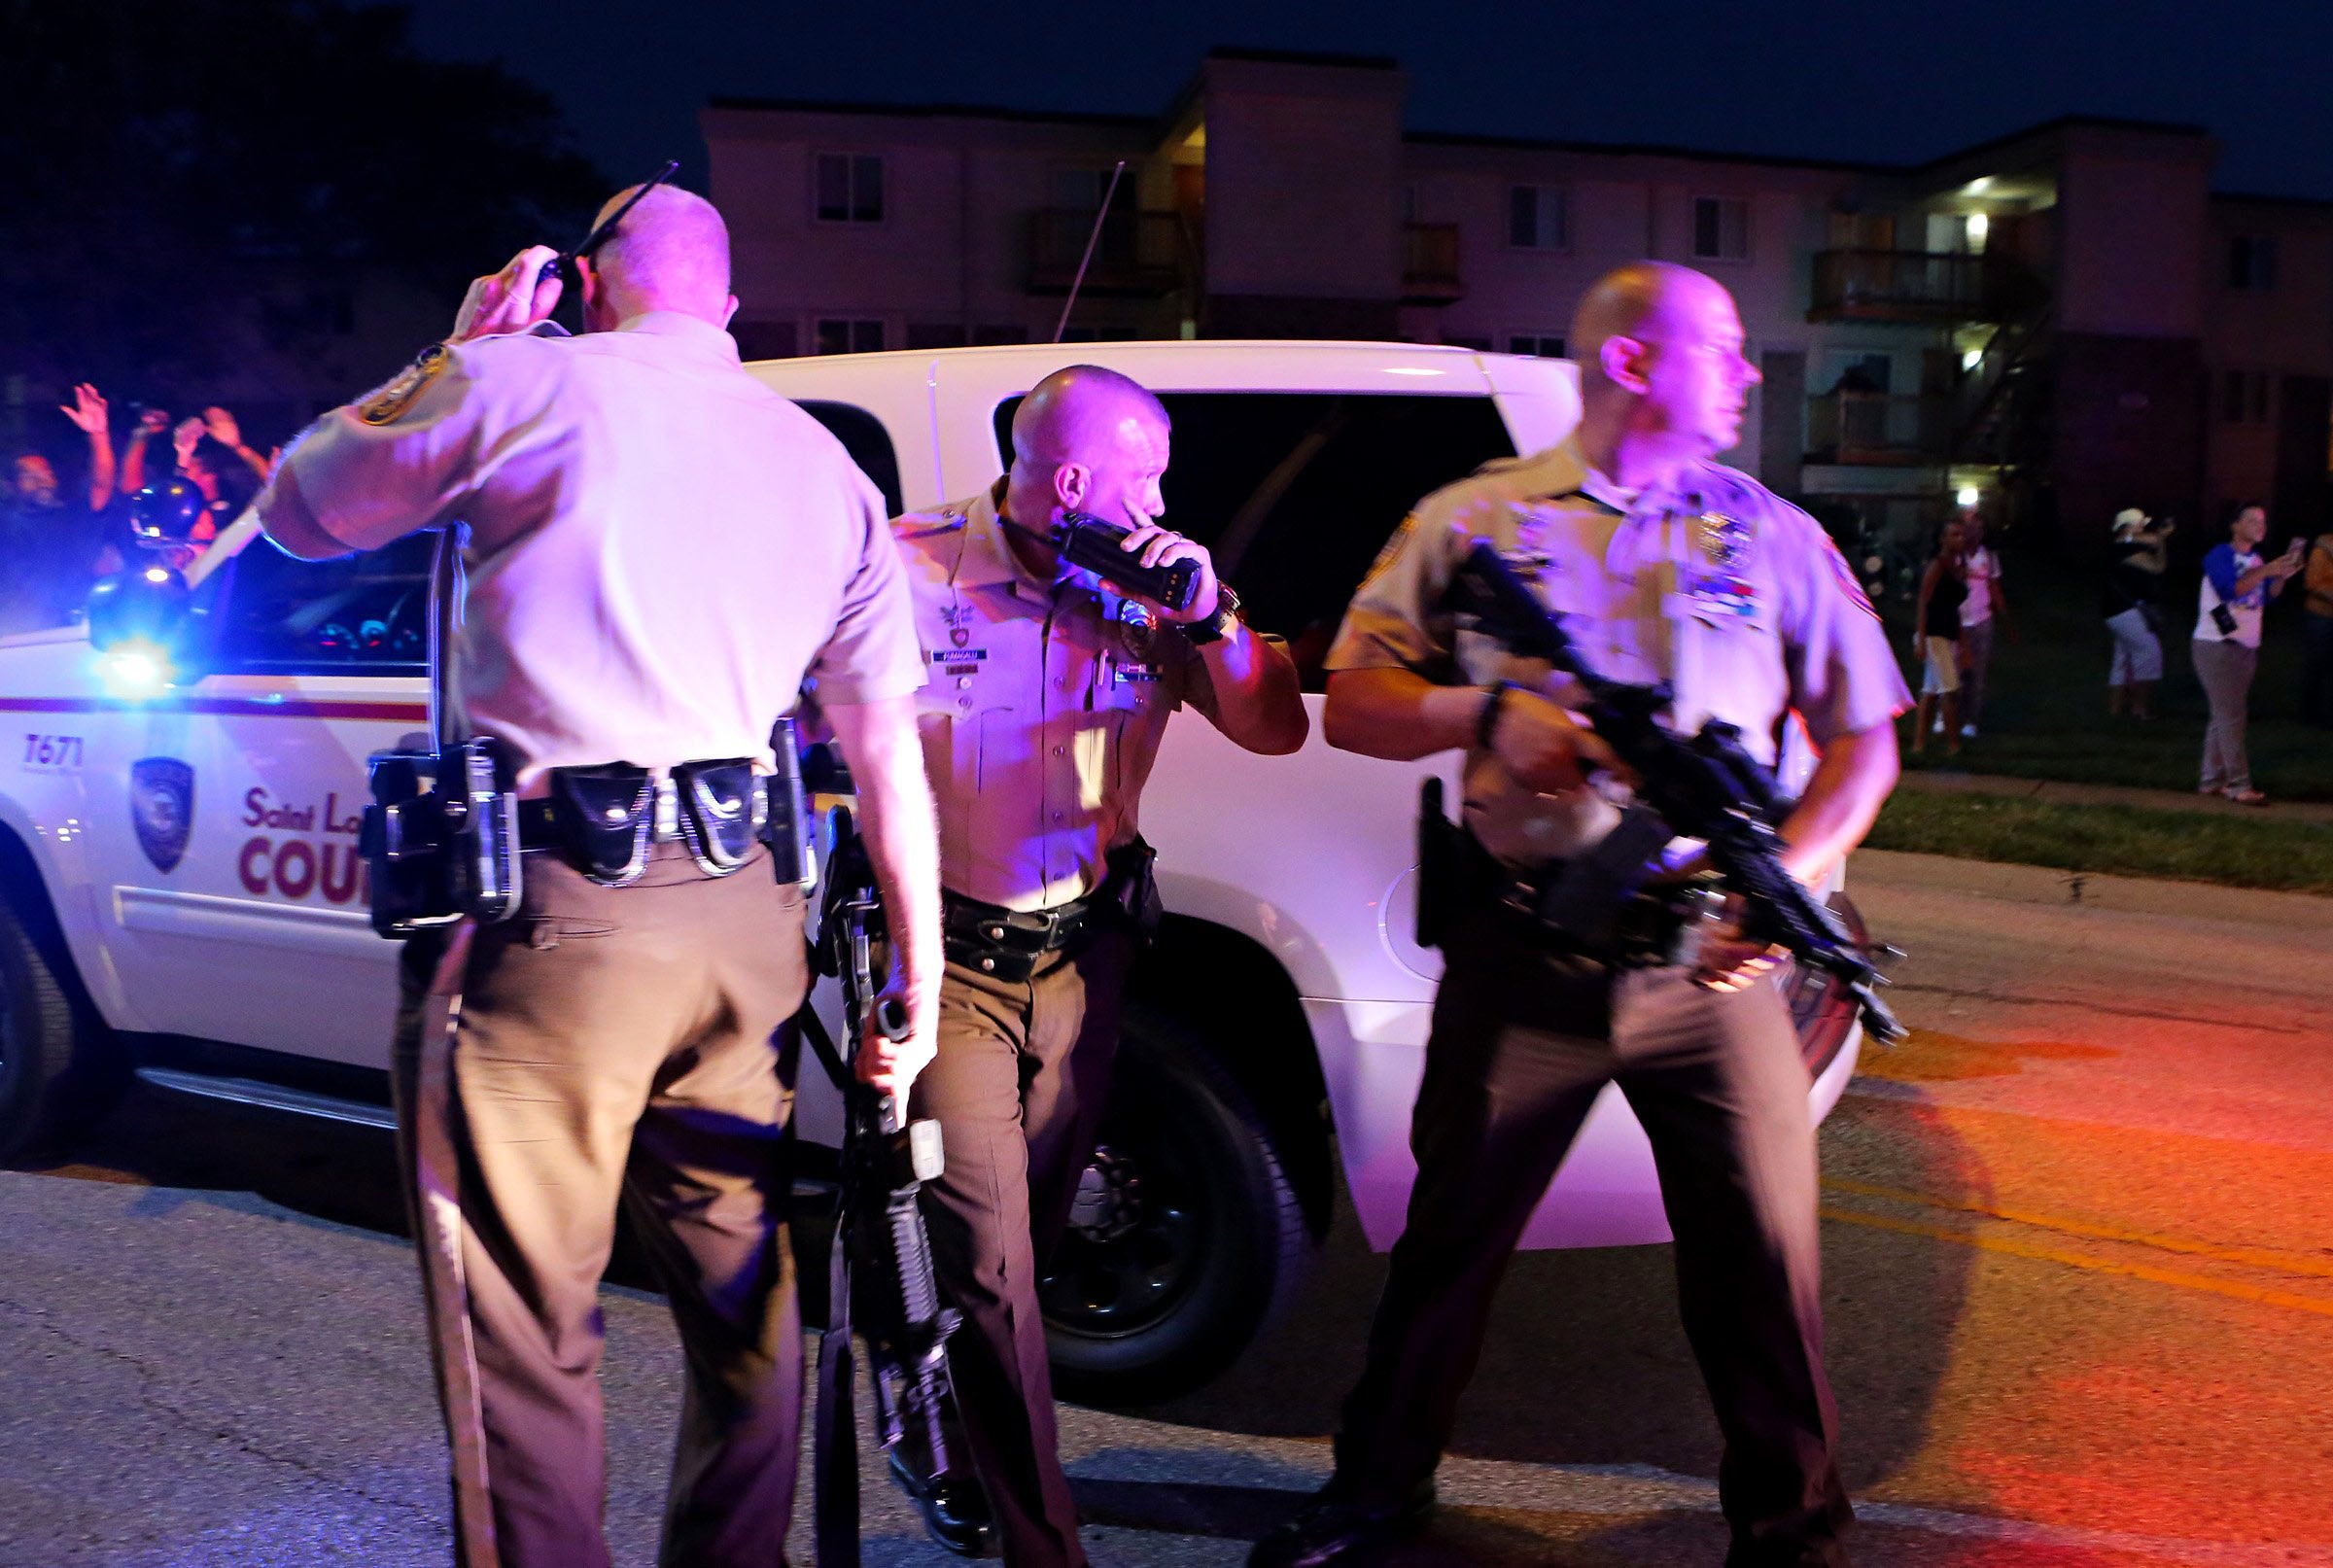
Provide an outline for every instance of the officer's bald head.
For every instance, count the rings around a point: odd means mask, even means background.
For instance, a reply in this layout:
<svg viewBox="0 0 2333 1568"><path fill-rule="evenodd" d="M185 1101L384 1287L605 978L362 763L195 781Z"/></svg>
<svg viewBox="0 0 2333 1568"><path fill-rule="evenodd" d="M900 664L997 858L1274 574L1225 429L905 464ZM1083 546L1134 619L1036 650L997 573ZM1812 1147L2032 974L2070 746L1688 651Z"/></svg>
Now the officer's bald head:
<svg viewBox="0 0 2333 1568"><path fill-rule="evenodd" d="M1730 295L1713 279L1693 269L1669 262L1647 261L1627 264L1605 275L1584 296L1574 315L1570 340L1572 356L1582 370L1584 397L1591 386L1610 385L1614 377L1606 362L1605 348L1616 339L1650 342L1666 341L1715 301L1731 308Z"/></svg>
<svg viewBox="0 0 2333 1568"><path fill-rule="evenodd" d="M1619 267L1592 286L1575 311L1571 343L1581 376L1584 443L1606 450L1623 430L1643 453L1661 448L1669 459L1711 456L1738 442L1748 393L1762 377L1744 356L1744 334L1735 302L1722 284L1704 274L1674 263L1647 261Z"/></svg>
<svg viewBox="0 0 2333 1568"><path fill-rule="evenodd" d="M1154 395L1127 375L1098 366L1071 366L1047 375L1030 390L1016 411L1011 432L1016 461L1051 466L1097 455L1104 444L1139 438L1151 430L1164 433L1169 424L1166 410Z"/></svg>
<svg viewBox="0 0 2333 1568"><path fill-rule="evenodd" d="M1121 524L1155 517L1163 508L1157 484L1166 466L1171 423L1160 400L1132 378L1098 366L1072 366L1047 375L1022 401L1011 427L1014 461L1009 480L1008 514L1036 526L1041 512L1087 510Z"/></svg>
<svg viewBox="0 0 2333 1568"><path fill-rule="evenodd" d="M675 310L725 326L735 302L730 294L730 252L728 230L718 212L705 198L668 184L654 188L623 217L614 233L588 259L598 283L585 296L595 314L608 317L606 325L650 310ZM594 221L603 222L640 189L634 186L609 197Z"/></svg>

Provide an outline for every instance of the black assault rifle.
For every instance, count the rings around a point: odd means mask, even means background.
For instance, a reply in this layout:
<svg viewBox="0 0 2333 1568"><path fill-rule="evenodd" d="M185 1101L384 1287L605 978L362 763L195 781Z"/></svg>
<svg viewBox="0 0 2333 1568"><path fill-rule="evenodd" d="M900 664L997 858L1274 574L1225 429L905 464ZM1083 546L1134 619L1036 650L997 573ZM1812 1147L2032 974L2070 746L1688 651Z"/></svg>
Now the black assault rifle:
<svg viewBox="0 0 2333 1568"><path fill-rule="evenodd" d="M910 1022L897 998L875 996L870 948L883 917L870 863L847 807L831 811L832 846L812 969L840 979L844 1002L842 1050L807 1003L800 1012L800 1027L843 1097L845 1116L829 1282L828 1323L819 1340L815 1484L818 1568L854 1568L859 1561L858 1480L853 1407L853 1316L866 1342L876 1435L888 1451L913 1431L921 1437L934 1476L951 1468L942 1416L947 1398L946 1342L961 1319L940 1302L919 1200L920 1186L944 1168L940 1127L930 1120L900 1126L891 1097L858 1080L850 1065L871 1007L882 1030L893 1041L906 1038Z"/></svg>
<svg viewBox="0 0 2333 1568"><path fill-rule="evenodd" d="M1720 885L1740 900L1740 927L1746 939L1777 945L1834 978L1859 1003L1867 1032L1881 1044L1894 1044L1907 1032L1874 989L1887 983L1866 952L1781 863L1778 826L1786 812L1769 771L1742 748L1738 727L1712 718L1689 738L1665 729L1657 717L1674 700L1668 684L1632 684L1604 679L1581 656L1561 622L1486 540L1476 540L1453 575L1447 606L1519 657L1540 660L1573 677L1584 691L1586 723L1640 778L1637 794L1658 819L1646 834L1625 818L1614 837L1630 839L1628 873L1642 874L1651 856L1671 834L1702 840Z"/></svg>

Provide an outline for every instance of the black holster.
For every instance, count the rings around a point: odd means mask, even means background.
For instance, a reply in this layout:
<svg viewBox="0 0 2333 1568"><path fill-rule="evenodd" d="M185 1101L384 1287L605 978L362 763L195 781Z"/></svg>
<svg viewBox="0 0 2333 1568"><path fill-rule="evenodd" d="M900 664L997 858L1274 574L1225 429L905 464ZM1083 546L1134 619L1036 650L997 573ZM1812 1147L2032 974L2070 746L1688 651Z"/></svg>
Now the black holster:
<svg viewBox="0 0 2333 1568"><path fill-rule="evenodd" d="M401 940L468 917L493 923L516 913L522 892L518 807L499 747L491 739L477 738L449 747L444 752L404 750L377 752L368 759L367 784L372 796L360 826L359 851L366 858L372 925L380 935Z"/></svg>

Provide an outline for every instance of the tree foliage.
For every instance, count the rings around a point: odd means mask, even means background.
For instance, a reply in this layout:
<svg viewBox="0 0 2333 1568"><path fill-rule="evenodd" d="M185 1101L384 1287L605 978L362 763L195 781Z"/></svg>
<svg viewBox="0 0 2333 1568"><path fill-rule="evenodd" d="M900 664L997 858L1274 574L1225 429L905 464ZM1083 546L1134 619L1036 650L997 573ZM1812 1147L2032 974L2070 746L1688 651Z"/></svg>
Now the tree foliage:
<svg viewBox="0 0 2333 1568"><path fill-rule="evenodd" d="M525 244L577 233L607 185L571 144L551 97L500 66L435 61L413 52L404 7L305 0L0 0L0 166L9 172L0 229L0 370L51 385L80 379L147 387L197 382L259 341L296 352L306 325L280 309L287 280L328 287L358 269L389 268L450 294Z"/></svg>

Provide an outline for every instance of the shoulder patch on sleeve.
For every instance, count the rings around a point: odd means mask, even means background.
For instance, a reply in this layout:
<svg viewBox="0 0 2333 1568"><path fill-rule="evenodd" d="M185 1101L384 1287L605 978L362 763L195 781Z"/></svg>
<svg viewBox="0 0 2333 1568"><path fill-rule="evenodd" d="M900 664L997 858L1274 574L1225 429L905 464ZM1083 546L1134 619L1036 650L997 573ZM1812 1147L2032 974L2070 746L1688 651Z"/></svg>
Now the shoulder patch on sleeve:
<svg viewBox="0 0 2333 1568"><path fill-rule="evenodd" d="M402 415L432 380L441 373L451 359L446 344L439 342L425 348L408 366L358 405L358 417L368 426L383 426L393 423Z"/></svg>
<svg viewBox="0 0 2333 1568"><path fill-rule="evenodd" d="M1864 590L1835 540L1818 527L1815 532L1833 577L1844 595L1857 607L1876 620L1880 618Z"/></svg>

